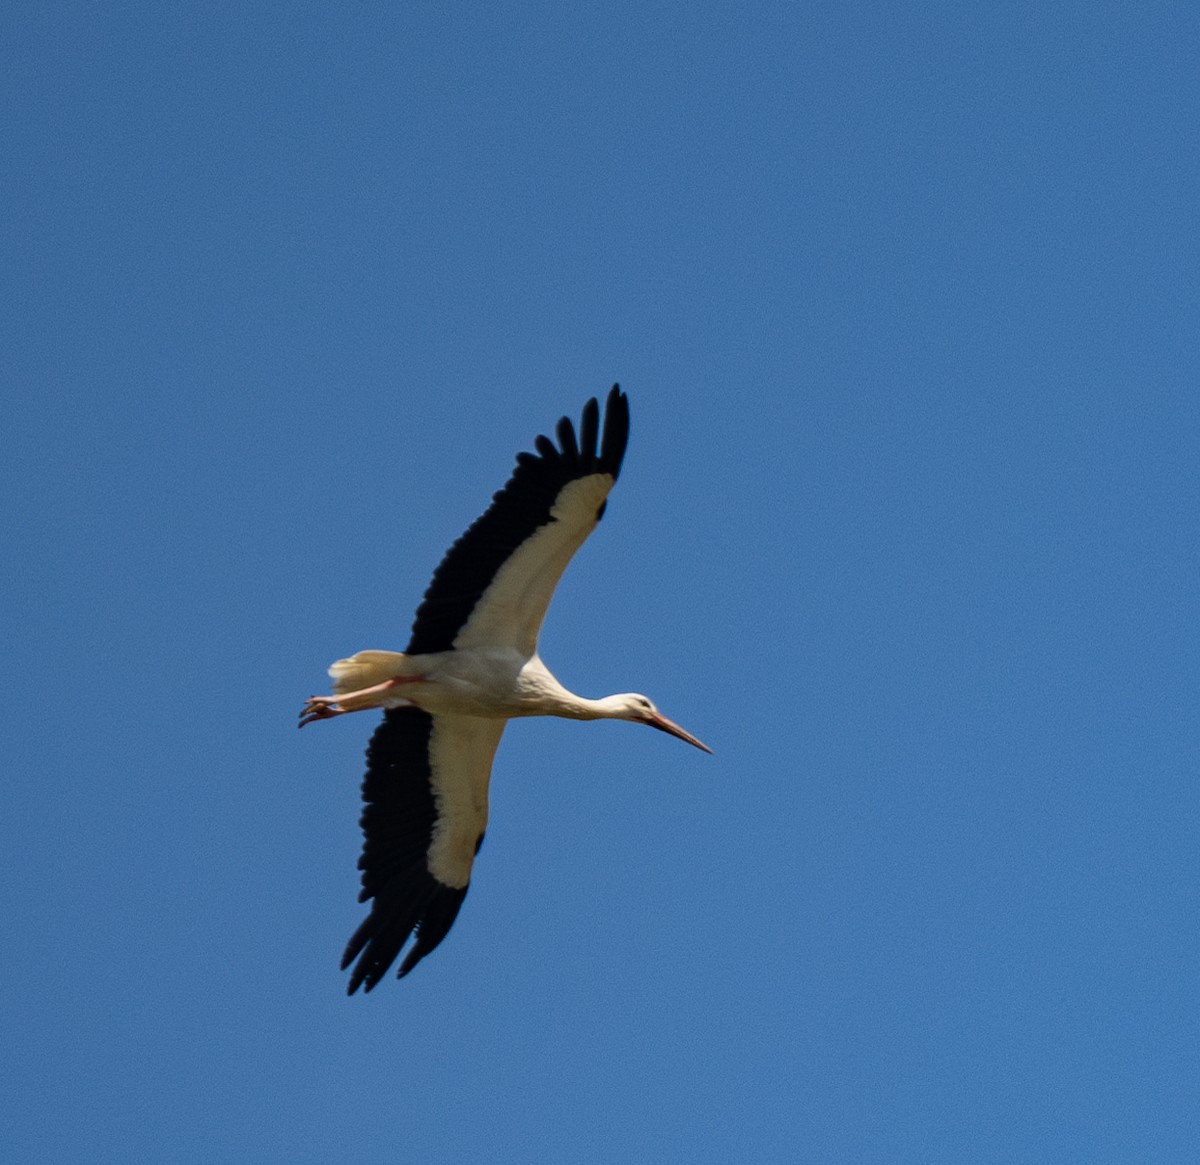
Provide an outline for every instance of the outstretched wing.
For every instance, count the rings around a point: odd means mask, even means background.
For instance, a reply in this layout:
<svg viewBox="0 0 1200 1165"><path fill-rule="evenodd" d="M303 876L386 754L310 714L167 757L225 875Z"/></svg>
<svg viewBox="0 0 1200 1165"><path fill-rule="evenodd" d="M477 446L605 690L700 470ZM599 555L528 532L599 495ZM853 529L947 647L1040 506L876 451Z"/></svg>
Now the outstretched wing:
<svg viewBox="0 0 1200 1165"><path fill-rule="evenodd" d="M369 992L387 972L412 934L416 938L397 972L401 978L445 938L466 896L473 862L486 828L491 765L506 721L471 717L433 716L412 707L389 710L370 741L362 794L365 806L361 819L365 845L358 864L362 872L361 902L372 901L370 913L349 941L342 960L342 970L355 963L347 989L352 995L361 984Z"/></svg>
<svg viewBox="0 0 1200 1165"><path fill-rule="evenodd" d="M602 434L598 402L593 397L584 408L578 434L569 418L563 417L556 428L557 444L540 435L535 442L537 453L519 453L515 471L505 487L495 494L490 508L454 543L439 565L415 617L408 654L432 653L473 646L510 646L532 656L550 598L568 562L601 519L608 495L620 472L629 434L628 399L615 384L607 397Z"/></svg>

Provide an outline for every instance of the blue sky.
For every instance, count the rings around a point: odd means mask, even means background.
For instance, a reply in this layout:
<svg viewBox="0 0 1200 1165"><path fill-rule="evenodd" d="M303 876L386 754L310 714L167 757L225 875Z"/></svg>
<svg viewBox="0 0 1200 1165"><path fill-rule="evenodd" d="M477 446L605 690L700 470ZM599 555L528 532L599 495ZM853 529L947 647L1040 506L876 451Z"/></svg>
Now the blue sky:
<svg viewBox="0 0 1200 1165"><path fill-rule="evenodd" d="M443 6L40 4L5 15L0 362L8 684L0 884L6 930L2 1138L18 1160L460 1161L1164 1162L1194 1160L1198 1126L1197 447L1198 11L1182 3L888 5L840 3ZM348 1000L336 961L357 920L358 787L371 719L353 716L297 734L294 717L333 659L364 647L401 647L431 569L537 434L618 379L632 400L633 440L604 524L567 573L544 630L542 652L564 683L587 695L640 689L715 749L714 758L630 725L529 721L510 727L497 758L489 838L455 930L409 979Z"/></svg>

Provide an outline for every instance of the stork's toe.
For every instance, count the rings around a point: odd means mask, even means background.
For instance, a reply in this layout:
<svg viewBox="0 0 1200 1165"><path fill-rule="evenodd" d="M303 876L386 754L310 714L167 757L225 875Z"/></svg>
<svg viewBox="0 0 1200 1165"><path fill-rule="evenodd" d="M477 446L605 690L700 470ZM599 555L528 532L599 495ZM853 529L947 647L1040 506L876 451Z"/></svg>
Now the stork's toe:
<svg viewBox="0 0 1200 1165"><path fill-rule="evenodd" d="M307 700L299 715L299 728L315 721L334 717L343 714L345 710L337 706L337 701L335 697L323 696L313 696Z"/></svg>

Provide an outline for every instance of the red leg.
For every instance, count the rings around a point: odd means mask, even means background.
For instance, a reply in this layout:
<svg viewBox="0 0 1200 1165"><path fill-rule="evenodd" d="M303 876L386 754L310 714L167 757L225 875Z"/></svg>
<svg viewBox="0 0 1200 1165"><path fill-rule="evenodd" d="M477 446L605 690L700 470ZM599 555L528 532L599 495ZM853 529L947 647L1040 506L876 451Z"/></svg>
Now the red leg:
<svg viewBox="0 0 1200 1165"><path fill-rule="evenodd" d="M377 702L366 704L360 709L349 709L337 706L343 701L377 694L404 684L419 682L427 682L428 677L424 675L395 677L381 683L357 691L331 696L313 696L306 701L301 713L298 728L319 720L330 718L350 712L379 706Z"/></svg>

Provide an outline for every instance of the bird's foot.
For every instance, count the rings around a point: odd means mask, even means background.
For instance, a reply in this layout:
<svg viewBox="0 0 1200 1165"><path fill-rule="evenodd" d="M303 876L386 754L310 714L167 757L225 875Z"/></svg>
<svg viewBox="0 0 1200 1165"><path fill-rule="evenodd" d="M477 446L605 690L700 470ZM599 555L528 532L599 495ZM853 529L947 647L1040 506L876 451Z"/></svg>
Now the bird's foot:
<svg viewBox="0 0 1200 1165"><path fill-rule="evenodd" d="M337 706L337 697L315 696L307 699L300 714L298 727L303 727L308 724L316 721L335 717L344 714L347 710Z"/></svg>

